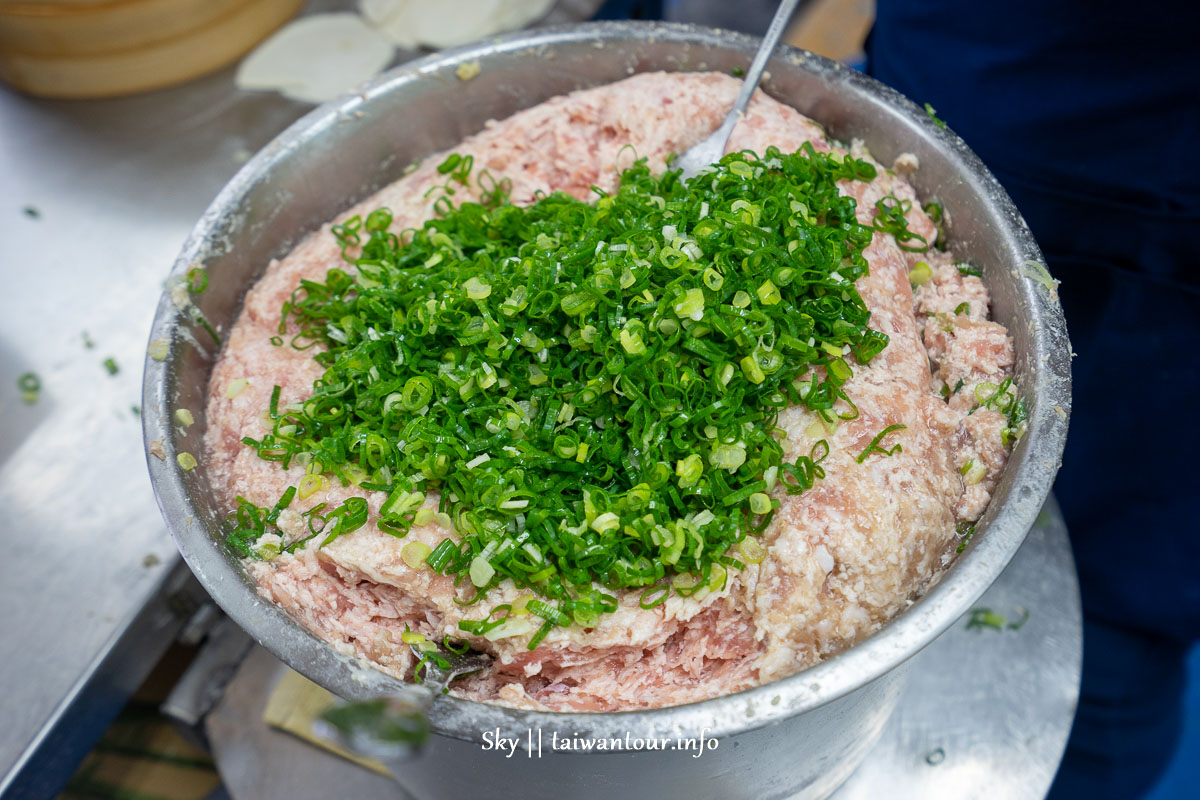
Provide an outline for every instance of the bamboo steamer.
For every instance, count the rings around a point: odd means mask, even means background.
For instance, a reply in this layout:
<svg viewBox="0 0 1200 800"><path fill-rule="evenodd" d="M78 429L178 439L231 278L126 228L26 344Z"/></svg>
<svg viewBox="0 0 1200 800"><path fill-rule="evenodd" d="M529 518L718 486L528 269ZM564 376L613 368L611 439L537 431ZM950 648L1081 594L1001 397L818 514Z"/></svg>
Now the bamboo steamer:
<svg viewBox="0 0 1200 800"><path fill-rule="evenodd" d="M121 95L168 86L211 72L238 59L297 12L305 0L0 0L0 79L18 89L37 96L64 98L91 98Z"/></svg>

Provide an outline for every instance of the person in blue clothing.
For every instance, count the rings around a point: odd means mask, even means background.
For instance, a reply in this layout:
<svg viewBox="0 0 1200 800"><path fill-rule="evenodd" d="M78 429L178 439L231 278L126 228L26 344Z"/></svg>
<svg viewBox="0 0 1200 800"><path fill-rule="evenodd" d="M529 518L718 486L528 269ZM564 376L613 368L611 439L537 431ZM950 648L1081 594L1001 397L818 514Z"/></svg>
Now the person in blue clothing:
<svg viewBox="0 0 1200 800"><path fill-rule="evenodd" d="M1170 0L1136 4L1088 0L880 0L867 48L867 72L920 103L929 102L994 172L1026 219L1057 279L1073 346L1073 414L1062 468L1055 487L1072 538L1085 614L1083 679L1080 708L1051 798L1135 798L1149 789L1173 754L1180 734L1186 653L1200 635L1200 539L1196 524L1197 460L1200 456L1200 100L1200 46L1196 45L1194 3Z"/></svg>

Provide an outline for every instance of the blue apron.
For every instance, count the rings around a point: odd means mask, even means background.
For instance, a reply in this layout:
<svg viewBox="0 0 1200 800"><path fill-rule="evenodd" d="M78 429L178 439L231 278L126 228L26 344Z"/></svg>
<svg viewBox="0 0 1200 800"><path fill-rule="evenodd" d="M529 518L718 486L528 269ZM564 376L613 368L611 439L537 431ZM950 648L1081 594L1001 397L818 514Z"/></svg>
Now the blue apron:
<svg viewBox="0 0 1200 800"><path fill-rule="evenodd" d="M1200 48L1197 44L1194 5L1174 0L1139 5L1092 0L979 0L879 0L875 26L868 41L868 72L920 103L928 102L992 169L1026 218L1057 279L1074 349L1074 408L1064 461L1055 489L1067 520L1079 571L1085 615L1084 694L1067 756L1053 792L1054 797L1135 797L1153 782L1178 736L1186 649L1200 637L1200 536L1196 524L1200 447Z"/></svg>

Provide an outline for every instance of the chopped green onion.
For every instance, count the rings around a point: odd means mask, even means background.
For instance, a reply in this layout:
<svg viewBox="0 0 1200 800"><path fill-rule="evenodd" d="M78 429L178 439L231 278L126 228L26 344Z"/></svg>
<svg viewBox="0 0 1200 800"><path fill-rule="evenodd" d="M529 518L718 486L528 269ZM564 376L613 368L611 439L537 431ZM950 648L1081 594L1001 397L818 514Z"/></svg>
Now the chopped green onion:
<svg viewBox="0 0 1200 800"><path fill-rule="evenodd" d="M1028 621L1031 615L1030 609L1022 607L1016 607L1021 616L1016 620L1011 622L1006 626L1010 630L1020 630Z"/></svg>
<svg viewBox="0 0 1200 800"><path fill-rule="evenodd" d="M188 291L192 293L201 293L205 291L208 286L209 280L207 272L203 269L199 267L194 267L189 269L186 275L186 283Z"/></svg>
<svg viewBox="0 0 1200 800"><path fill-rule="evenodd" d="M413 541L405 544L401 551L401 558L405 564L411 568L415 569L424 564L426 559L431 552L431 548L427 544L417 541Z"/></svg>
<svg viewBox="0 0 1200 800"><path fill-rule="evenodd" d="M907 252L925 252L930 248L927 240L922 236L909 230L906 214L911 210L912 203L908 200L901 200L890 194L875 202L876 215L873 221L873 226L875 230L892 235L898 247ZM909 241L917 241L919 245L908 245Z"/></svg>
<svg viewBox="0 0 1200 800"><path fill-rule="evenodd" d="M906 426L902 424L894 424L888 426L878 433L871 441L867 448L863 450L856 459L857 463L862 464L871 453L876 452L886 456L892 456L903 451L900 443L895 444L892 448L888 449L881 446L880 443L884 437L895 431L906 429Z"/></svg>
<svg viewBox="0 0 1200 800"><path fill-rule="evenodd" d="M480 281L478 277L472 276L462 285L470 299L477 300L485 299L491 295L491 288L490 284Z"/></svg>
<svg viewBox="0 0 1200 800"><path fill-rule="evenodd" d="M41 382L38 376L32 372L27 372L20 375L17 380L17 386L21 394L23 401L27 404L32 404L36 402L39 396L41 388Z"/></svg>
<svg viewBox="0 0 1200 800"><path fill-rule="evenodd" d="M176 460L182 470L186 472L191 470L197 466L197 461L193 455L185 451L178 454Z"/></svg>
<svg viewBox="0 0 1200 800"><path fill-rule="evenodd" d="M761 492L750 495L749 502L751 512L757 514L765 514L772 510L772 502L769 496Z"/></svg>
<svg viewBox="0 0 1200 800"><path fill-rule="evenodd" d="M695 453L677 462L675 473L681 488L687 488L695 484L700 478L703 472L703 463L701 457Z"/></svg>
<svg viewBox="0 0 1200 800"><path fill-rule="evenodd" d="M917 263L909 273L909 282L914 287L918 287L928 282L932 277L932 271L928 263L923 261Z"/></svg>
<svg viewBox="0 0 1200 800"><path fill-rule="evenodd" d="M325 488L327 481L323 475L317 474L307 474L301 477L298 486L298 494L301 499L305 499L316 492Z"/></svg>
<svg viewBox="0 0 1200 800"><path fill-rule="evenodd" d="M294 492L302 499L325 489L329 480L387 495L374 521L383 532L402 538L414 526L434 523L452 533L434 546L405 543L401 557L476 588L468 603L484 601L503 580L525 592L525 606L500 604L458 627L476 636L529 634L533 649L558 625L589 625L616 609L618 590L641 590L643 606L655 607L674 592L695 597L724 588L730 569L762 561L766 550L754 540L777 510L769 492L803 493L825 476L826 439L792 462L784 462L778 410L796 404L833 422L858 415L844 389L855 368L883 350L889 339L869 327L870 312L854 284L869 269L862 250L872 241L873 229L857 222L855 201L840 190L845 182L874 179L876 169L864 160L822 153L807 144L798 153L731 154L694 181L653 174L644 160L622 173L617 189L589 205L564 194L543 195L527 206L509 203L509 183L472 170L473 158L451 154L436 169L448 178L435 202L436 217L417 229L392 233L393 214L383 208L332 226L346 264L300 283L284 304L278 338L312 354L323 374L306 395L285 407L273 391L263 437L242 440L264 459L308 467ZM304 511L312 536L287 546L293 552L314 536L322 547L367 523L366 498L352 496L341 507ZM226 535L232 549L254 559L253 542L273 525L267 511L241 498ZM876 221L904 246L917 240L901 224L908 206L892 198L877 208ZM483 191L482 201L454 203L469 179ZM513 614L543 619L537 629L505 622ZM423 506L431 491L441 495L440 511Z"/></svg>
<svg viewBox="0 0 1200 800"><path fill-rule="evenodd" d="M675 304L674 309L676 315L682 318L688 318L699 321L703 316L705 301L703 290L696 288L692 288L687 290Z"/></svg>
<svg viewBox="0 0 1200 800"><path fill-rule="evenodd" d="M964 521L956 524L956 533L961 540L956 550L959 553L963 552L968 542L974 534L976 527L975 523Z"/></svg>
<svg viewBox="0 0 1200 800"><path fill-rule="evenodd" d="M766 558L767 550L757 540L750 538L745 538L738 546L740 553L747 563L756 564L760 563Z"/></svg>
<svg viewBox="0 0 1200 800"><path fill-rule="evenodd" d="M934 108L930 103L926 102L924 105L924 109L927 115L934 123L938 128L946 128L946 122L938 117Z"/></svg>
<svg viewBox="0 0 1200 800"><path fill-rule="evenodd" d="M756 294L760 302L766 305L777 305L781 300L781 295L778 289L771 280L767 280L760 285L756 290Z"/></svg>
<svg viewBox="0 0 1200 800"><path fill-rule="evenodd" d="M976 608L971 610L971 615L967 625L968 629L980 629L988 628L1000 631L1004 630L1006 619L1004 615L999 614L988 608Z"/></svg>
<svg viewBox="0 0 1200 800"><path fill-rule="evenodd" d="M756 360L751 356L745 356L740 362L743 374L748 381L753 384L762 384L766 378L766 375Z"/></svg>

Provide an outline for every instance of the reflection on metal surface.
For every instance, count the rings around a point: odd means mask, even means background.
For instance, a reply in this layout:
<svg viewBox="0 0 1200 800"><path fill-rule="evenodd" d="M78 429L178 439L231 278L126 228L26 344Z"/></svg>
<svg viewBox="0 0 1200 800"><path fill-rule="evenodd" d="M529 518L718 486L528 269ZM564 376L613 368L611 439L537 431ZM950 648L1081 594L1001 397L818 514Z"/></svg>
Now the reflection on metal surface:
<svg viewBox="0 0 1200 800"><path fill-rule="evenodd" d="M865 763L835 795L835 800L968 800L972 798L1042 798L1049 788L1063 754L1079 695L1082 648L1081 614L1078 585L1066 529L1056 503L1052 497L1017 556L974 607L992 609L1013 625L1028 611L1028 620L1016 630L969 629L965 617L914 659L907 689L880 741Z"/></svg>

